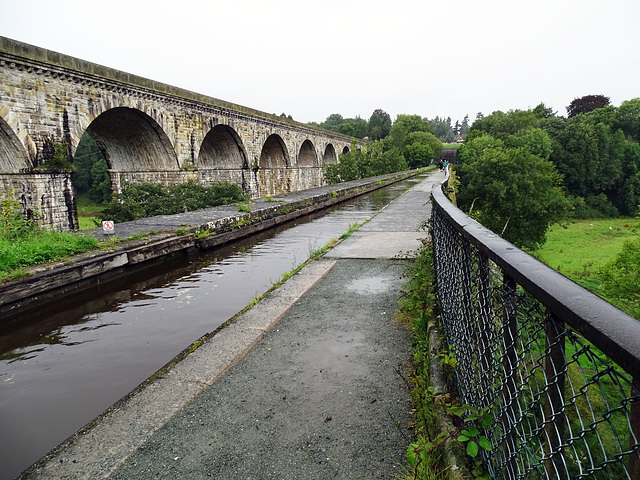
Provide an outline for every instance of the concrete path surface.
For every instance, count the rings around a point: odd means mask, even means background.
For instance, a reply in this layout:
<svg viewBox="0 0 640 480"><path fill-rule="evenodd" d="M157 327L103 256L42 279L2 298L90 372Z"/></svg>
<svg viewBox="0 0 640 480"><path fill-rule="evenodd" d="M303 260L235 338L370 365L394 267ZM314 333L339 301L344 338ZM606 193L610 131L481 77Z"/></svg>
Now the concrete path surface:
<svg viewBox="0 0 640 480"><path fill-rule="evenodd" d="M445 177L438 171L393 202L340 245L307 266L155 381L117 404L96 424L73 438L56 453L24 474L24 478L74 479L89 478L134 479L366 479L389 478L401 472L407 446L412 442L409 392L403 378L409 359L410 333L392 318L404 283L402 258L409 258L426 233L419 228L430 214L429 196L432 185Z"/></svg>

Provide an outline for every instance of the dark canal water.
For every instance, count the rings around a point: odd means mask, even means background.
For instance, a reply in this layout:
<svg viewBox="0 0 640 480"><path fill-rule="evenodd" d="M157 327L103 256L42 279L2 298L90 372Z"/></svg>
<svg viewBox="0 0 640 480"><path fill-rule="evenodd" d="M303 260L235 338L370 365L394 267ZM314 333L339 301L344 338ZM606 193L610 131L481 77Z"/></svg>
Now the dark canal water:
<svg viewBox="0 0 640 480"><path fill-rule="evenodd" d="M0 479L11 479L136 387L199 337L214 330L278 281L283 274L304 262L310 253L345 232L351 225L362 222L424 177L390 186L323 212L297 220L194 258L180 257L165 261L125 279L94 289L84 294L62 298L53 306L41 309L8 327L0 325L0 470Z"/></svg>

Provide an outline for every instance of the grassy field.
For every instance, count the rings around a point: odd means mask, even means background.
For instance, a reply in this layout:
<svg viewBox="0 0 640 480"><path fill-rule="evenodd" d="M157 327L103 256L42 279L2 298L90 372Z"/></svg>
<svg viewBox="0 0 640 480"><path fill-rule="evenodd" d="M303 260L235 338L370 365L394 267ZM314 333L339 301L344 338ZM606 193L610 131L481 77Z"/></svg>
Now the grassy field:
<svg viewBox="0 0 640 480"><path fill-rule="evenodd" d="M103 211L106 207L105 205L96 203L89 197L87 193L83 193L76 196L78 214L79 228L81 230L91 229L96 227L96 226L93 220L98 218L99 213Z"/></svg>
<svg viewBox="0 0 640 480"><path fill-rule="evenodd" d="M640 229L632 227L638 223L635 218L623 218L619 219L610 219L578 220L565 227L554 225L547 236L547 241L540 249L535 252L535 256L552 268L588 289L596 293L600 284L595 275L599 268L615 257L621 250L624 242L640 235Z"/></svg>

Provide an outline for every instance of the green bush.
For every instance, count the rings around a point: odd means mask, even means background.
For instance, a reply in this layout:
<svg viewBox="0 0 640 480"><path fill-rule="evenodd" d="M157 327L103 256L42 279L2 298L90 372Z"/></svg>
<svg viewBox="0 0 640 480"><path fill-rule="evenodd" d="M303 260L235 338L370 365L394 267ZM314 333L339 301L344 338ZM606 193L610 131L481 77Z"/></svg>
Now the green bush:
<svg viewBox="0 0 640 480"><path fill-rule="evenodd" d="M383 143L378 141L371 143L367 143L361 151L354 141L351 145L351 151L339 155L340 161L338 164L323 164L325 182L329 184L334 184L391 173L403 171L408 169L405 159L399 150L394 148L385 152Z"/></svg>
<svg viewBox="0 0 640 480"><path fill-rule="evenodd" d="M620 216L620 212L618 210L609 200L604 193L597 195L587 196L586 198L578 197L575 202L575 218L584 219L591 219L595 218L602 219L616 218Z"/></svg>
<svg viewBox="0 0 640 480"><path fill-rule="evenodd" d="M138 184L124 182L122 192L115 195L113 200L102 213L102 219L123 222L159 215L167 215L207 208L243 201L247 199L240 186L227 182L218 182L206 187L194 182L189 182L168 186L161 184L142 183Z"/></svg>

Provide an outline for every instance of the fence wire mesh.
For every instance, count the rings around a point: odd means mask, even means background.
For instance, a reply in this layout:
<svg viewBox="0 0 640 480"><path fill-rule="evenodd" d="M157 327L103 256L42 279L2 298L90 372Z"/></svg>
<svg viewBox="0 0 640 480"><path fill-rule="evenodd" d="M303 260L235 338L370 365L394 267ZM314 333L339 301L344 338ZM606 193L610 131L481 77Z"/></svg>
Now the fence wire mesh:
<svg viewBox="0 0 640 480"><path fill-rule="evenodd" d="M637 371L625 371L592 345L592 341L564 323L563 319L548 313L548 308L514 281L455 226L449 216L443 214L443 207L433 201L432 236L443 331L457 361L455 371L456 383L461 403L488 409L493 419L492 425L485 433L493 448L480 452L485 467L494 479L640 479L640 395Z"/></svg>

